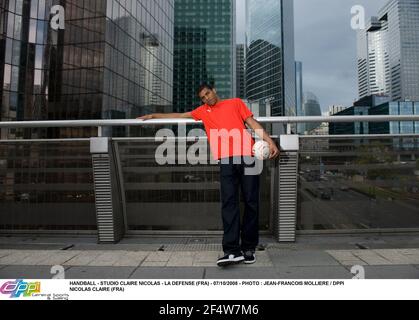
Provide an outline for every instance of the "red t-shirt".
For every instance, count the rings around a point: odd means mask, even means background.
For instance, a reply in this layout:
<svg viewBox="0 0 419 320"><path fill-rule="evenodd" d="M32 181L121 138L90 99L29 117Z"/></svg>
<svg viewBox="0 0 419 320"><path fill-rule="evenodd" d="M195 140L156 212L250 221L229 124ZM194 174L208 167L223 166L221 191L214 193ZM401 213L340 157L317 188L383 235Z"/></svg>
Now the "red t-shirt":
<svg viewBox="0 0 419 320"><path fill-rule="evenodd" d="M218 160L224 158L239 156L252 156L252 149L255 142L245 126L245 120L254 116L241 99L236 98L222 101L213 106L203 105L192 111L193 118L197 121L203 121L208 138L213 157Z"/></svg>

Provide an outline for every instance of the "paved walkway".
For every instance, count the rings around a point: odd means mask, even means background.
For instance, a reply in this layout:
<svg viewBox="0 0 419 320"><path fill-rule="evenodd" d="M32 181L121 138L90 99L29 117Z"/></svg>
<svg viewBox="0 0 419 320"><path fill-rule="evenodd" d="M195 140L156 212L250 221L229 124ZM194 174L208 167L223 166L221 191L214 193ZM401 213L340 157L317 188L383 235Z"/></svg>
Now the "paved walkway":
<svg viewBox="0 0 419 320"><path fill-rule="evenodd" d="M126 239L116 245L97 245L94 238L28 238L22 237L0 238L0 279L51 279L55 273L51 272L52 266L62 266L67 279L242 279L352 279L355 274L354 266L362 266L366 279L419 279L419 235L404 235L400 236L300 236L297 242L292 244L277 244L270 238L264 238L257 254L257 262L252 265L239 265L226 268L218 268L215 262L221 254L220 238L138 238Z"/></svg>

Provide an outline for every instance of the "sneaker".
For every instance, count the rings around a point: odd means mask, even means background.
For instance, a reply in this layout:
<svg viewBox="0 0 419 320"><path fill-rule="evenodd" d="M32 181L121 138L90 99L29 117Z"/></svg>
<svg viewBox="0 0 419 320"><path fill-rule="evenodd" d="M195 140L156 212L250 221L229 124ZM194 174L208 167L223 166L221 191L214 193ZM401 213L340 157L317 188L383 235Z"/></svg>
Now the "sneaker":
<svg viewBox="0 0 419 320"><path fill-rule="evenodd" d="M244 254L244 263L247 264L252 264L256 262L256 256L254 251L246 251Z"/></svg>
<svg viewBox="0 0 419 320"><path fill-rule="evenodd" d="M229 265L238 264L244 261L245 259L242 254L226 254L226 255L219 259L218 258L217 265L220 267L228 266Z"/></svg>

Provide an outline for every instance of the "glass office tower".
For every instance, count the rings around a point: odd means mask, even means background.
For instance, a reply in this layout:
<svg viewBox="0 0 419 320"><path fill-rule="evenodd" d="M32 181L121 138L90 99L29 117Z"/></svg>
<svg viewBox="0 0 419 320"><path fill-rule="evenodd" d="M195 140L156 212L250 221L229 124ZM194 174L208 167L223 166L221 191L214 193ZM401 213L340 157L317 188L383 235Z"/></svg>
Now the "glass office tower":
<svg viewBox="0 0 419 320"><path fill-rule="evenodd" d="M105 119L131 118L147 112L160 110L172 105L173 47L173 33L174 5L173 0L157 1L143 1L137 0L125 1L109 0L105 1L61 0L0 0L0 69L1 121L28 120ZM55 30L50 26L51 8L55 5L63 5L65 12L65 22L64 29ZM48 132L47 137L65 136L65 128ZM18 131L2 132L2 136L17 137L23 133ZM81 135L91 135L90 131Z"/></svg>
<svg viewBox="0 0 419 320"><path fill-rule="evenodd" d="M318 99L313 93L309 92L305 92L303 96L303 112L305 116L322 116L321 107ZM306 122L304 130L309 132L317 128L322 124L320 123L307 123Z"/></svg>
<svg viewBox="0 0 419 320"><path fill-rule="evenodd" d="M373 17L367 29L359 31L358 42L358 64L359 92L360 98L373 94L385 94L390 96L393 101L404 100L414 101L419 99L419 84L417 80L419 75L419 0L391 0L380 10L377 17Z"/></svg>
<svg viewBox="0 0 419 320"><path fill-rule="evenodd" d="M236 96L242 99L245 99L245 45L243 44L238 44L236 47Z"/></svg>
<svg viewBox="0 0 419 320"><path fill-rule="evenodd" d="M295 99L296 103L296 115L299 116L304 116L303 103L304 98L303 91L303 69L302 62L296 61L295 64L296 89L295 93L296 97ZM297 133L302 134L305 132L305 124L303 123L299 123L301 124L297 124Z"/></svg>
<svg viewBox="0 0 419 320"><path fill-rule="evenodd" d="M247 0L247 51L246 92L247 98L251 101L258 101L263 102L270 101L272 109L271 116L296 116L295 97L295 70L294 47L294 31L293 4L292 0L269 0L265 1L253 0Z"/></svg>
<svg viewBox="0 0 419 320"><path fill-rule="evenodd" d="M175 39L174 62L174 91L173 100L175 112L187 112L201 105L196 93L197 88L204 82L215 85L217 92L221 98L233 98L236 94L235 56L236 52L235 39L235 0L175 0Z"/></svg>

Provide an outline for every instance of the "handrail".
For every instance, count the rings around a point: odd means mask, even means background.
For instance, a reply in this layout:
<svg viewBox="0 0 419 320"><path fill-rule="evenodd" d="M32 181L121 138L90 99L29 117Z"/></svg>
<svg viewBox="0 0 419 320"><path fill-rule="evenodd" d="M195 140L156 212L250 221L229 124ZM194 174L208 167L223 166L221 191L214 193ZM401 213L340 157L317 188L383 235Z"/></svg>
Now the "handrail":
<svg viewBox="0 0 419 320"><path fill-rule="evenodd" d="M195 124L200 124L203 122L190 119L169 119L147 120L147 121L131 119L132 120L73 120L51 121L22 121L0 122L0 128L35 128L68 127L102 127L125 126L136 126L182 124L186 125ZM419 121L419 115L413 115L383 116L325 116L303 117L261 117L256 119L261 123L277 123L281 124L312 123L320 122L335 123L369 122L407 121Z"/></svg>

